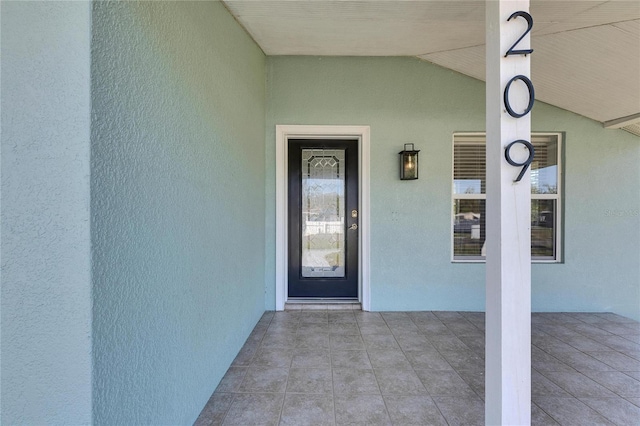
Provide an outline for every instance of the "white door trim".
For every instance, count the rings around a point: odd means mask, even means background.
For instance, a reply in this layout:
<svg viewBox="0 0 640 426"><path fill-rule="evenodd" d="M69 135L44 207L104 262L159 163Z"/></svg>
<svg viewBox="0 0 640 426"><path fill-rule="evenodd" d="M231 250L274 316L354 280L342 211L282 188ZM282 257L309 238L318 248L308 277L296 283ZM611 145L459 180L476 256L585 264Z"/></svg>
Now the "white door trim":
<svg viewBox="0 0 640 426"><path fill-rule="evenodd" d="M359 300L362 305L362 309L366 311L370 310L370 166L370 126L332 126L310 125L276 125L276 281L276 311L284 310L284 306L287 299L287 249L287 222L288 154L287 143L289 138L325 139L354 138L358 139L359 145L359 261Z"/></svg>

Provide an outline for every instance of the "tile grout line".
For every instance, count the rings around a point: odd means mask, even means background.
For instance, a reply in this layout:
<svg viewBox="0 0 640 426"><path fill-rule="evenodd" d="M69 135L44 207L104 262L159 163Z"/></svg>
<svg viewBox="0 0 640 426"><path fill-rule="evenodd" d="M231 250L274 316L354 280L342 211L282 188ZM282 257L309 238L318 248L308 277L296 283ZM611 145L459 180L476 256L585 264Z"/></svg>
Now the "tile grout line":
<svg viewBox="0 0 640 426"><path fill-rule="evenodd" d="M545 410L534 402L532 397L531 405L532 404L534 404L543 412L550 418L559 425L562 425L560 421L557 419L550 413Z"/></svg>
<svg viewBox="0 0 640 426"><path fill-rule="evenodd" d="M413 364L409 360L405 352L405 351L397 340L390 327L389 327L394 338L398 344L400 350L407 359L412 370L424 388L426 394L433 403L443 420L449 425L450 423L445 416L440 407L437 403L433 398L433 397L418 375ZM418 330L418 335L422 336L423 334L419 327L413 320L409 315L408 317L411 322ZM442 357L451 367L455 371L446 359L447 358ZM439 356L442 356L436 348L434 347ZM383 318L388 327L389 326L388 322ZM424 337L428 340L426 336ZM438 321L442 322L441 320ZM386 400L385 403L386 406Z"/></svg>
<svg viewBox="0 0 640 426"><path fill-rule="evenodd" d="M335 387L333 369L333 347L332 342L331 333L329 333L329 351L330 365L331 387L332 402L333 410L333 414L334 424L337 425L337 413L335 401Z"/></svg>
<svg viewBox="0 0 640 426"><path fill-rule="evenodd" d="M363 342L365 350L365 353L370 364L374 379L378 388L384 407L390 422L393 424L386 401L383 394L372 362L369 353L366 343L364 342L364 338L360 329L360 336ZM383 320L384 322L384 317ZM386 325L386 320L385 323ZM394 339L395 341L395 336ZM397 345L397 340L396 343Z"/></svg>
<svg viewBox="0 0 640 426"><path fill-rule="evenodd" d="M280 408L280 412L278 418L278 424L279 426L282 422L282 417L284 412L284 408L287 397L287 391L289 379L291 373L291 369L293 364L293 360L295 356L295 350L294 350L294 354L292 357L287 370L287 376L283 392L283 399L282 404ZM296 329L296 338L297 336L297 329L299 325L299 320L298 318L298 323ZM297 348L297 345L296 347L293 349Z"/></svg>
<svg viewBox="0 0 640 426"><path fill-rule="evenodd" d="M552 316L536 323L532 324L532 332L541 332L543 337L547 336L554 341L567 345L567 354L574 353L576 357L569 355L565 356L563 351L564 347L557 346L561 351L554 350L554 345L550 346L544 345L547 349L532 343L532 347L549 359L549 362L557 362L558 366L567 369L566 374L570 375L574 375L581 381L584 379L588 384L593 382L595 386L599 386L595 390L605 390L611 393L605 397L589 396L578 397L575 392L570 391L559 385L556 381L552 380L554 371L547 371L543 372L533 368L532 371L535 371L543 377L565 392L568 400L573 400L577 407L580 403L585 407L589 407L591 413L596 414L602 418L612 421L607 415L583 401L584 398L610 398L614 400L630 404L635 407L640 407L637 401L632 401L633 398L621 396L622 391L615 391L615 383L604 384L582 372L589 370L580 366L609 368L612 370L601 370L605 373L607 372L620 374L634 382L639 382L637 374L633 375L638 360L632 355L628 355L628 353L633 353L633 345L628 349L617 349L610 346L610 344L599 340L601 338L614 337L624 339L634 344L633 340L627 339L623 336L610 331L615 324L621 327L626 327L631 331L635 330L633 326L620 323L608 318L603 317L599 319L594 316L591 323L588 316L581 317L573 316L569 314L564 314L568 322L563 322L563 317L558 315ZM479 350L478 342L474 339L470 340L463 340L467 332L466 326L456 327L452 328L455 324L449 324L456 319L452 316L446 316L443 320L436 315L435 318L443 326L448 335L452 336L461 341L466 350L459 349L464 352L468 351L475 358L479 356L483 359L478 351L473 349L472 346ZM470 388L477 397L483 399L479 393L481 388L477 389L471 386L471 382L469 382L462 377L459 372L443 354L441 351L446 349L446 341L443 341L440 349L435 347L429 338L430 334L418 326L414 317L408 313L405 313L408 320L407 326L411 325L416 328L415 335L425 339L424 341L434 347L434 353L441 357L464 383ZM259 326L260 330L264 330L261 334L259 340L253 340L255 343L255 350L243 366L246 371L255 366L256 357L263 348L267 333L269 329L275 322L275 317L272 312L267 321L262 322L264 317L259 320L254 329ZM362 326L367 324L367 320L352 314L355 318L355 324L358 331L358 336L362 342L368 360L370 364L379 393L381 395L389 420L391 419L387 402L382 394L380 382L376 374L376 370L373 366L369 349L365 342L365 334L362 333ZM333 371L335 367L332 356L337 349L333 348L331 340L331 324L328 314L333 311L325 311L326 315L328 331L328 342L329 366L331 373L331 393L333 412L333 420L337 425L337 416L335 387L335 383L333 379ZM406 351L411 349L405 349L400 343L399 338L404 336L403 332L411 329L411 327L406 330L401 326L395 327L396 333L391 326L394 322L395 317L386 318L379 312L378 317L389 331L394 341L407 361L409 358ZM283 399L278 418L278 423L282 422L287 393L288 384L293 366L294 354L289 363L287 376L283 395ZM222 414L221 418L222 422L230 420L229 414L239 395L246 393L238 390L234 390L228 404L229 409L218 412ZM471 321L469 317L459 313L464 321L472 325L476 331L485 334L485 331L478 326L477 317L473 316L474 321ZM589 344L590 340L603 346L599 348L605 347L609 350L591 351L583 351L576 346L590 348ZM425 395L429 397L437 409L439 414L448 422L440 407L435 401L425 386ZM532 405L553 420L561 424L559 420L540 406L532 401ZM303 335L306 333L298 334L299 326L302 322L302 316L291 317L296 327L296 335ZM578 340L572 341L574 344L569 343L573 337L571 333L575 333L575 339L584 339L585 343L581 345ZM404 346L412 349L411 340L412 333L405 334L409 340L406 342L409 346ZM416 366L412 362L408 362L412 372L417 376ZM549 331L553 331L553 326L558 328L555 333L551 334L543 332L547 327L551 327ZM601 364L599 365L583 364L582 361L587 361L590 359ZM456 364L460 365L462 372L467 364L460 364L459 359L455 358ZM572 385L573 390L578 390L580 395L584 394L583 390ZM602 330L603 333L596 332L594 333L590 332L590 328ZM553 396L545 394L537 398L549 398ZM603 355L597 358L592 354L602 353ZM383 346L380 350L392 350ZM608 330L601 328L602 325L610 328ZM623 341L618 346L626 347ZM434 336L438 336L438 330L435 330ZM559 412L560 415L559 419L563 419L563 414ZM376 320L371 324L381 324ZM297 340L292 347L297 348ZM597 372L602 371L596 368L592 371ZM375 327L373 327L374 333L370 333L376 336ZM462 334L460 335L454 331L457 329ZM405 395L404 391L397 394L400 395ZM476 335L469 334L470 338ZM316 322L312 321L308 324L313 324ZM607 360L602 362L599 358ZM371 350L375 351L375 345ZM419 343L416 348L421 346ZM356 350L354 347L350 350ZM552 350L550 353L546 350ZM244 376L241 382L245 380ZM300 394L306 394L305 391ZM375 339L371 343L375 343ZM567 376L567 380L571 377ZM611 380L615 380L612 376ZM406 395L414 395L410 393ZM341 312L337 310L334 312Z"/></svg>
<svg viewBox="0 0 640 426"><path fill-rule="evenodd" d="M585 405L597 413L602 417L607 420L613 422L611 423L616 424L616 422L605 414L596 408L589 404L584 400L581 398L589 398L587 397L583 397L579 398L575 398L577 399ZM606 399L606 397L597 397L599 398ZM618 399L616 398L608 398L611 399Z"/></svg>
<svg viewBox="0 0 640 426"><path fill-rule="evenodd" d="M445 416L440 406L430 393L427 388L422 381L418 375L420 381L424 387L427 394L435 406L439 413L447 424L450 425L450 423ZM450 365L449 361L441 354L435 346L434 347L438 355L442 357L447 364L455 371L454 367ZM414 322L412 318L410 318L411 322L416 326L419 331L419 335L424 335L423 334L419 326ZM417 372L415 371L415 367L410 363L412 369L417 377ZM401 350L406 358L406 354L400 345ZM425 335L424 337L429 340ZM437 319L442 322L439 318Z"/></svg>
<svg viewBox="0 0 640 426"><path fill-rule="evenodd" d="M236 399L237 395L232 393L233 396L230 405L229 403L229 408L225 411L224 415L222 418L221 425L224 425L224 423L229 412L232 406Z"/></svg>
<svg viewBox="0 0 640 426"><path fill-rule="evenodd" d="M224 425L226 419L232 406L240 392L236 391L237 392L232 392L233 397L228 409L225 412L224 416L223 416L221 424ZM266 327L265 331L257 345L256 352L257 353L262 344L262 340L263 341L267 331L273 320L273 316L272 314ZM248 371L248 369L253 362L253 360L255 356L255 353L251 358L249 365L246 367ZM245 371L245 375L239 386L240 387L246 375ZM259 323L262 318L261 316L261 319L257 322ZM254 325L254 329L255 331L255 327ZM215 389L214 392L215 394Z"/></svg>

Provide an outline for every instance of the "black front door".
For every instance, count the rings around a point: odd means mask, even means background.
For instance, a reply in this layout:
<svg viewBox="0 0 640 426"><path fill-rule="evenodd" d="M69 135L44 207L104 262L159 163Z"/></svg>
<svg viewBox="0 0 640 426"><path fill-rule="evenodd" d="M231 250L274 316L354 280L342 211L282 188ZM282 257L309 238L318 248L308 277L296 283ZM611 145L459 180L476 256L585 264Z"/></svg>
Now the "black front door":
<svg viewBox="0 0 640 426"><path fill-rule="evenodd" d="M358 140L312 140L290 139L288 143L289 163L288 248L288 296L294 298L337 298L358 299Z"/></svg>

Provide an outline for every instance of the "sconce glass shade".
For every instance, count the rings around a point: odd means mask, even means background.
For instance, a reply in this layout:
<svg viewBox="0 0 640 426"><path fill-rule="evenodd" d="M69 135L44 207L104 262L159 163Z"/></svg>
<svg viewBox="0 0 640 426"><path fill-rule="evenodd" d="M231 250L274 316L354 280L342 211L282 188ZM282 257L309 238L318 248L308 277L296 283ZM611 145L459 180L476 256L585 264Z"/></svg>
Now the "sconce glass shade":
<svg viewBox="0 0 640 426"><path fill-rule="evenodd" d="M404 150L400 152L400 180L413 180L418 179L418 156L419 150L414 150L414 144L404 144Z"/></svg>

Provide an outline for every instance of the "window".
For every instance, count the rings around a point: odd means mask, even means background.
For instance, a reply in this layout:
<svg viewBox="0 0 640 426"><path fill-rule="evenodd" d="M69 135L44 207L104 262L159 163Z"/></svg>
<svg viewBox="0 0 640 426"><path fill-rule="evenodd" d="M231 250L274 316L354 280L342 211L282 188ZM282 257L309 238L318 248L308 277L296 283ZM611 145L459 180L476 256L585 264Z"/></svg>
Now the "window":
<svg viewBox="0 0 640 426"><path fill-rule="evenodd" d="M454 134L453 151L453 200L452 241L453 261L484 261L484 244L486 235L485 226L486 175L485 152L485 134ZM535 156L531 166L531 250L532 260L536 262L560 262L561 189L560 168L561 135L557 133L540 133L531 135L531 141L535 148Z"/></svg>

